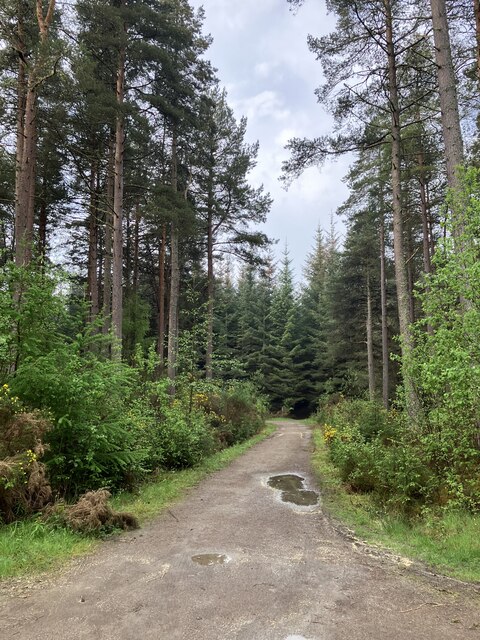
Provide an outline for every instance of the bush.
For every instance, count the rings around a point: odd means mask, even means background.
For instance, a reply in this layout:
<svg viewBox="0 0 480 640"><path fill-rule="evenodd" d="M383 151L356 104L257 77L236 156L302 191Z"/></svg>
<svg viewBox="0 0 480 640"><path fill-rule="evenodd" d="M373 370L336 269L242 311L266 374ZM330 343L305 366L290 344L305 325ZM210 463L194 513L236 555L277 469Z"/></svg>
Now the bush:
<svg viewBox="0 0 480 640"><path fill-rule="evenodd" d="M46 438L49 448L45 458L52 484L61 492L72 495L86 490L107 486L117 488L129 483L141 473L145 452L140 448L138 434L129 415L128 407L138 381L135 370L120 362L101 359L93 353L81 353L79 341L75 341L38 358L27 358L18 369L12 381L12 389L29 405L51 412L53 425Z"/></svg>
<svg viewBox="0 0 480 640"><path fill-rule="evenodd" d="M267 401L261 397L253 384L248 382L234 382L226 386L220 387L213 384L203 385L202 390L195 393L193 399L195 406L203 410L216 434L220 447L230 446L243 441L258 433L264 425L267 412Z"/></svg>

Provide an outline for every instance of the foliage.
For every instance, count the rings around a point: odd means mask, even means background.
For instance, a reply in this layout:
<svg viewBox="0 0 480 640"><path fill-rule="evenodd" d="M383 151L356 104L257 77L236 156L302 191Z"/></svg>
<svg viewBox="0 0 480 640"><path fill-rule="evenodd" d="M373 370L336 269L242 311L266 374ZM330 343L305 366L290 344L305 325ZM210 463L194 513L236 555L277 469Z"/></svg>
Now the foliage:
<svg viewBox="0 0 480 640"><path fill-rule="evenodd" d="M41 440L50 427L49 419L39 411L27 412L17 397L12 395L8 385L4 384L0 391L0 519L6 522L11 522L17 518L36 512L52 500L52 491L46 476L45 465L40 461L46 450Z"/></svg>
<svg viewBox="0 0 480 640"><path fill-rule="evenodd" d="M470 168L462 172L460 189L449 194L448 204L452 210L463 209L462 227L456 226L451 219L447 220L446 236L434 256L435 271L426 280L420 295L425 318L416 325L416 346L411 362L407 363L413 372L423 405L423 420L420 427L427 462L444 480L436 489L440 499L454 501L457 505L475 509L480 509L480 483L478 479L478 467L480 463L480 394L480 268L478 242L480 227L480 173L478 169ZM430 330L424 331L427 323Z"/></svg>
<svg viewBox="0 0 480 640"><path fill-rule="evenodd" d="M45 458L52 482L57 489L69 494L76 494L85 490L105 486L118 487L135 478L141 471L145 453L139 447L138 436L128 410L130 401L134 396L138 378L135 370L120 362L103 359L92 351L85 351L85 336L80 334L75 339L37 358L26 358L17 370L11 382L12 389L30 406L51 412L53 426L46 438L50 448Z"/></svg>

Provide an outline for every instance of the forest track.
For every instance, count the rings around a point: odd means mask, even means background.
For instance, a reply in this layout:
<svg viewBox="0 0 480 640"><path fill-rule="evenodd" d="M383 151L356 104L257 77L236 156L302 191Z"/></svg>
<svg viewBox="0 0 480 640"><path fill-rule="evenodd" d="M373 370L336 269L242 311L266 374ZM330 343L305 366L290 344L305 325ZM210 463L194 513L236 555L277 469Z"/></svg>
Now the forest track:
<svg viewBox="0 0 480 640"><path fill-rule="evenodd" d="M142 530L120 536L104 544L99 552L75 563L61 575L15 590L5 589L0 596L1 614L0 639L5 640L268 640L475 640L480 637L480 605L478 593L419 574L389 557L367 554L364 549L335 530L319 504L309 506L283 502L279 483L269 478L282 474L295 474L305 479L302 487L297 480L301 500L309 501L315 488L310 468L311 441L309 428L296 421L283 421L276 433L250 450L229 467L207 478L182 501ZM284 497L290 500L292 490L288 484Z"/></svg>

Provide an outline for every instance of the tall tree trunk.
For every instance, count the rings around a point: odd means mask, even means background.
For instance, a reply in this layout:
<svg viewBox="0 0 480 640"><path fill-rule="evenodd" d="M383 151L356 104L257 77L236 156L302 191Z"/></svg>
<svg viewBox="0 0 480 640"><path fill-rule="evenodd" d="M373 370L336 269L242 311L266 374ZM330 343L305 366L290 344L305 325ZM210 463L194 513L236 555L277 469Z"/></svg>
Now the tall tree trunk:
<svg viewBox="0 0 480 640"><path fill-rule="evenodd" d="M178 224L172 221L170 235L170 267L171 271L170 286L169 309L169 322L167 357L168 361L168 377L170 381L170 394L175 395L175 384L178 346L178 310L180 283L179 254L179 239ZM172 136L172 177L171 184L175 194L178 190L177 163L177 135L175 127Z"/></svg>
<svg viewBox="0 0 480 640"><path fill-rule="evenodd" d="M210 169L209 176L209 181L207 210L207 304L207 334L206 357L206 376L207 380L211 380L213 376L212 360L213 356L213 333L214 299L214 275L213 252L213 209L214 205L213 198L213 173Z"/></svg>
<svg viewBox="0 0 480 640"><path fill-rule="evenodd" d="M406 243L407 254L408 258L406 262L407 272L407 282L409 301L409 321L411 325L415 322L415 304L414 295L415 273L413 259L414 261L414 248L412 234L411 222L408 220L408 225Z"/></svg>
<svg viewBox="0 0 480 640"><path fill-rule="evenodd" d="M480 0L473 0L475 21L476 46L476 68L477 78L480 84Z"/></svg>
<svg viewBox="0 0 480 640"><path fill-rule="evenodd" d="M452 59L448 20L445 0L430 0L432 13L432 19L439 93L443 136L445 147L448 186L453 189L457 188L459 184L458 167L464 163L464 156L463 141L461 132L455 72ZM459 210L453 211L454 221L454 235L459 236L463 230L463 207L455 207Z"/></svg>
<svg viewBox="0 0 480 640"><path fill-rule="evenodd" d="M368 273L367 278L367 315L366 324L367 346L368 375L369 389L369 397L371 401L375 400L376 393L375 384L374 359L373 340L373 327L372 304L370 281L370 276Z"/></svg>
<svg viewBox="0 0 480 640"><path fill-rule="evenodd" d="M90 197L89 215L88 238L88 257L87 280L87 296L89 308L89 319L91 323L97 317L99 310L99 294L97 268L98 268L98 203L97 180L98 168L96 160L92 160L90 168L90 179L89 183Z"/></svg>
<svg viewBox="0 0 480 640"><path fill-rule="evenodd" d="M20 186L23 168L24 136L27 82L26 76L25 49L25 40L23 6L22 2L18 2L18 13L17 34L18 38L19 56L17 80L17 104L16 127L16 153L15 178L15 261L18 266L24 264L23 245L23 238L25 234L25 210L21 203L20 190Z"/></svg>
<svg viewBox="0 0 480 640"><path fill-rule="evenodd" d="M55 0L49 0L46 14L44 14L43 0L36 0L36 13L40 44L39 54L37 60L29 64L25 63L26 50L22 8L19 6L19 18L17 26L17 33L19 40L19 48L18 52L21 59L17 79L17 133L15 202L15 261L18 266L25 266L31 262L33 253L33 241L36 167L37 153L37 98L38 88L46 79L40 76L45 61L43 51L48 39L49 29L53 20L55 5Z"/></svg>
<svg viewBox="0 0 480 640"><path fill-rule="evenodd" d="M114 335L117 341L113 351L114 358L121 359L123 308L123 203L124 181L124 119L123 108L125 88L125 46L121 45L119 55L116 86L116 99L118 112L116 119L115 144L114 175L113 222L113 252L112 275L112 322Z"/></svg>
<svg viewBox="0 0 480 640"><path fill-rule="evenodd" d="M165 268L166 246L166 227L165 223L162 227L162 236L159 251L159 278L158 301L158 341L157 350L160 361L160 374L162 374L164 369L165 341Z"/></svg>
<svg viewBox="0 0 480 640"><path fill-rule="evenodd" d="M47 214L46 191L45 179L43 176L40 200L40 205L38 219L38 254L43 268L45 262L47 251Z"/></svg>
<svg viewBox="0 0 480 640"><path fill-rule="evenodd" d="M114 141L112 136L109 147L109 154L107 170L105 221L104 261L103 309L102 309L104 318L103 333L106 334L110 331L111 323L112 299L112 257L113 235L113 202L114 180Z"/></svg>
<svg viewBox="0 0 480 640"><path fill-rule="evenodd" d="M431 245L429 223L429 207L427 197L427 193L423 150L417 154L417 159L419 170L419 175L418 179L420 191L420 205L422 225L423 266L425 274L430 274L432 270L431 263Z"/></svg>
<svg viewBox="0 0 480 640"><path fill-rule="evenodd" d="M37 86L34 73L32 70L27 85L25 103L25 112L23 130L23 150L16 156L21 157L21 163L17 172L18 185L16 189L17 197L17 215L15 233L15 261L18 266L28 265L32 259L32 254L34 219L35 173L37 148L36 144L37 108Z"/></svg>
<svg viewBox="0 0 480 640"><path fill-rule="evenodd" d="M409 297L405 259L403 232L402 192L401 187L401 138L400 115L398 92L396 56L393 34L393 25L391 0L384 0L386 23L386 34L388 61L388 89L391 114L391 134L392 138L391 151L391 173L393 208L393 234L394 240L395 274L397 293L397 300L400 330L403 367L403 377L407 412L412 422L416 423L419 415L419 402L412 377L408 366L412 356L413 346L413 340L409 324Z"/></svg>
<svg viewBox="0 0 480 640"><path fill-rule="evenodd" d="M388 345L387 300L386 277L385 237L385 226L384 215L382 211L380 221L380 271L381 309L382 345L382 395L383 405L387 410L389 406L389 352Z"/></svg>

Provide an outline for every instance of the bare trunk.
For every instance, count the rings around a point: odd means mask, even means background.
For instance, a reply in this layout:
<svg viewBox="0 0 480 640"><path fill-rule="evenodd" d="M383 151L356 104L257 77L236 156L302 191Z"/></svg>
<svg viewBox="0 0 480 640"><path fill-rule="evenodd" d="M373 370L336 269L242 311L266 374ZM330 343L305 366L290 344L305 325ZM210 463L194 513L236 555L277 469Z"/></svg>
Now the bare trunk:
<svg viewBox="0 0 480 640"><path fill-rule="evenodd" d="M47 248L47 209L45 187L45 179L43 179L42 190L40 201L40 208L38 218L38 255L43 266L45 263Z"/></svg>
<svg viewBox="0 0 480 640"><path fill-rule="evenodd" d="M21 239L24 235L25 231L25 212L23 206L21 206L20 185L22 177L24 145L24 135L26 104L26 94L27 88L25 54L25 47L24 43L25 39L23 19L23 11L19 2L17 32L20 51L19 54L19 62L17 80L17 106L16 129L16 154L15 177L15 260L17 265L24 264L24 259Z"/></svg>
<svg viewBox="0 0 480 640"><path fill-rule="evenodd" d="M381 281L380 285L381 295L381 315L382 337L382 394L383 406L388 410L389 404L389 360L388 337L387 310L386 270L385 247L385 229L384 216L382 211L380 223L380 277Z"/></svg>
<svg viewBox="0 0 480 640"><path fill-rule="evenodd" d="M423 150L418 154L417 158L419 169L420 206L421 210L422 227L423 263L424 270L426 274L430 274L432 270L431 265L431 257L429 220L429 216L427 195L426 182L424 172L424 163Z"/></svg>
<svg viewBox="0 0 480 640"><path fill-rule="evenodd" d="M90 170L90 182L89 186L90 190L89 223L88 260L87 285L87 296L89 307L89 320L93 321L99 313L99 298L97 268L98 262L98 224L97 220L98 212L97 173L97 162L92 160Z"/></svg>
<svg viewBox="0 0 480 640"><path fill-rule="evenodd" d="M475 22L476 44L476 66L477 78L480 84L480 0L473 0L474 8Z"/></svg>
<svg viewBox="0 0 480 640"><path fill-rule="evenodd" d="M407 282L409 302L409 321L411 325L415 322L415 311L414 288L415 279L414 266L414 250L412 234L411 224L408 224L407 239L407 252L408 258L406 263L407 269Z"/></svg>
<svg viewBox="0 0 480 640"><path fill-rule="evenodd" d="M23 129L23 150L17 154L21 161L17 171L18 186L16 187L17 201L15 239L15 261L18 266L24 266L30 264L32 257L34 214L35 180L36 158L36 125L37 109L36 105L37 97L36 81L32 70L29 80L25 100L25 113Z"/></svg>
<svg viewBox="0 0 480 640"><path fill-rule="evenodd" d="M169 309L169 323L167 356L168 362L168 377L170 381L170 394L175 395L175 385L178 343L178 309L180 282L179 255L179 241L178 228L177 224L172 222L171 226L170 243L170 267L171 271L170 286ZM172 136L172 188L176 194L178 188L177 165L177 137L175 129Z"/></svg>
<svg viewBox="0 0 480 640"><path fill-rule="evenodd" d="M443 136L445 147L448 186L453 189L457 188L459 184L458 168L463 164L464 160L463 140L461 131L455 75L452 58L447 14L445 0L430 0L432 12L432 19L437 70L437 77L439 92ZM454 217L454 235L459 236L463 230L463 206L452 212Z"/></svg>
<svg viewBox="0 0 480 640"><path fill-rule="evenodd" d="M369 397L371 401L375 400L376 393L375 384L374 361L373 338L373 328L372 305L370 282L370 276L367 274L367 318L366 323L367 345L368 376L369 386Z"/></svg>
<svg viewBox="0 0 480 640"><path fill-rule="evenodd" d="M113 221L113 253L112 276L112 322L114 335L117 341L113 351L114 358L121 359L123 308L123 204L124 178L124 121L123 108L125 85L125 46L121 47L119 54L116 89L116 97L118 112L116 120L115 143L114 176Z"/></svg>
<svg viewBox="0 0 480 640"><path fill-rule="evenodd" d="M163 374L164 364L165 330L165 268L166 246L166 225L163 225L162 230L162 237L159 249L159 278L158 301L158 341L157 350L160 360L160 373Z"/></svg>
<svg viewBox="0 0 480 640"><path fill-rule="evenodd" d="M213 327L214 305L214 276L213 253L213 200L212 187L213 176L210 174L210 180L208 200L207 240L207 295L208 299L207 306L207 334L206 357L206 378L210 381L213 377L212 359L213 357Z"/></svg>
<svg viewBox="0 0 480 640"><path fill-rule="evenodd" d="M103 306L104 323L103 328L104 335L109 332L111 325L112 295L112 270L113 218L112 214L113 208L114 170L114 145L112 140L110 144L108 165L107 172L106 198L105 217L104 267Z"/></svg>
<svg viewBox="0 0 480 640"><path fill-rule="evenodd" d="M398 93L396 57L393 36L393 26L391 6L391 0L384 0L386 23L386 32L388 59L388 82L389 100L391 112L391 131L392 139L391 150L392 158L391 171L393 210L393 234L394 240L395 274L397 293L397 300L400 330L403 367L403 377L407 412L412 422L416 423L419 413L419 402L408 366L412 357L413 341L409 323L409 297L404 249L401 180L401 139L400 116Z"/></svg>
<svg viewBox="0 0 480 640"><path fill-rule="evenodd" d="M31 262L33 254L33 243L35 188L37 145L37 98L38 88L46 78L39 77L45 61L40 48L38 59L34 62L25 63L26 50L23 17L23 10L19 7L19 17L17 27L20 60L17 81L17 134L15 204L15 261L18 266L25 266ZM55 6L55 0L49 0L46 13L44 15L43 0L36 0L36 13L40 43L42 48L48 39L48 34L53 18Z"/></svg>

